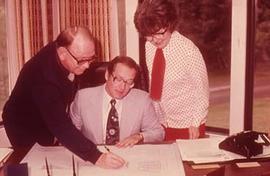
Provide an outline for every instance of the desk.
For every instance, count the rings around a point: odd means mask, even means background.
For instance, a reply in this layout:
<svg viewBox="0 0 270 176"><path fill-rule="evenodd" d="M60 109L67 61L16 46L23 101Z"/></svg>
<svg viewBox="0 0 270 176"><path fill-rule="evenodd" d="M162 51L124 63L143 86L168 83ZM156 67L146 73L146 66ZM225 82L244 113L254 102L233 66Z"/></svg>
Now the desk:
<svg viewBox="0 0 270 176"><path fill-rule="evenodd" d="M225 166L225 176L262 176L263 173L267 173L267 171L269 175L266 176L270 176L270 161L267 162L260 162L261 167L245 168L238 168L235 164L235 163L226 164L222 164L222 166ZM208 169L194 170L190 165L185 162L184 161L184 165L186 176L202 176L207 174L212 171L216 170L214 169Z"/></svg>
<svg viewBox="0 0 270 176"><path fill-rule="evenodd" d="M264 173L268 172L269 175L264 175L266 176L270 176L270 160L267 161L259 162L261 165L261 167L247 168L241 168L241 169L236 166L235 163L222 164L224 167L225 165L225 176L260 176ZM189 163L185 162L184 161L184 165L186 176L203 176L210 172L216 170L214 169L206 169L194 170ZM19 163L27 153L30 149L31 148L24 148L16 150L11 154L11 155L6 164L9 165L7 164ZM4 176L3 173L3 169L0 169L0 176Z"/></svg>
<svg viewBox="0 0 270 176"><path fill-rule="evenodd" d="M20 162L31 148L19 148L21 149L14 150L14 151L8 159L5 164L5 165L14 164L20 163ZM0 170L0 176L4 176L3 169L2 167Z"/></svg>

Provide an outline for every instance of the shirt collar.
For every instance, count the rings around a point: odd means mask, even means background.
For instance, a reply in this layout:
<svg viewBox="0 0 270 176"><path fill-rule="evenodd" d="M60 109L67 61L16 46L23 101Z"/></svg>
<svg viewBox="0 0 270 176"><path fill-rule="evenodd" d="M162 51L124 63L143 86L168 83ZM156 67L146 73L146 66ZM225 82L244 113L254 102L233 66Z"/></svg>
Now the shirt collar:
<svg viewBox="0 0 270 176"><path fill-rule="evenodd" d="M109 104L112 98L113 100L114 98L113 99L108 93L105 88L105 84L103 87L104 95L103 100L107 103L105 104ZM116 100L116 105L120 105L118 104L122 102L122 101L123 100L115 99Z"/></svg>

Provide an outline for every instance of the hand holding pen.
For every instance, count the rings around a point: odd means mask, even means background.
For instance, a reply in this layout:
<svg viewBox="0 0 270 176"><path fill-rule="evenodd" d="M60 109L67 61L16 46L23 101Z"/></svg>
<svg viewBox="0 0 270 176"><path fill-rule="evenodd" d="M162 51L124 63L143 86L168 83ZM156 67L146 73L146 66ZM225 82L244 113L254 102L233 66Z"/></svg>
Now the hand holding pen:
<svg viewBox="0 0 270 176"><path fill-rule="evenodd" d="M109 152L105 153L103 153L96 162L95 165L102 168L111 169L116 169L120 168L126 164L126 161L124 159L117 155L111 152L109 148L108 147L104 145L105 149Z"/></svg>
<svg viewBox="0 0 270 176"><path fill-rule="evenodd" d="M107 147L105 144L104 147L107 151L107 152L111 152L112 151L108 148L110 147ZM128 161L127 163L126 160L124 165L127 167L128 165Z"/></svg>

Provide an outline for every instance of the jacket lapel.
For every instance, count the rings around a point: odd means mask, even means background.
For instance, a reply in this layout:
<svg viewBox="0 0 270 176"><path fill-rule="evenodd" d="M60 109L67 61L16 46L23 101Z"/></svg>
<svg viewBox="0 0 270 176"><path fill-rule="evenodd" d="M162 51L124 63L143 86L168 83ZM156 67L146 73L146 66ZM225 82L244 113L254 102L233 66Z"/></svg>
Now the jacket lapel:
<svg viewBox="0 0 270 176"><path fill-rule="evenodd" d="M92 122L91 127L92 125L94 132L93 130L94 137L96 140L97 144L102 144L103 142L103 125L102 121L103 109L103 98L104 90L103 92L104 86L100 86L98 87L97 88L97 93L92 100L91 108L89 108L93 113L91 118L93 119Z"/></svg>
<svg viewBox="0 0 270 176"><path fill-rule="evenodd" d="M136 126L136 121L134 121L136 115L132 112L133 105L132 101L129 97L129 95L123 99L122 110L120 125L120 139L122 139L122 140L127 137L130 136L132 131L133 131L133 127Z"/></svg>

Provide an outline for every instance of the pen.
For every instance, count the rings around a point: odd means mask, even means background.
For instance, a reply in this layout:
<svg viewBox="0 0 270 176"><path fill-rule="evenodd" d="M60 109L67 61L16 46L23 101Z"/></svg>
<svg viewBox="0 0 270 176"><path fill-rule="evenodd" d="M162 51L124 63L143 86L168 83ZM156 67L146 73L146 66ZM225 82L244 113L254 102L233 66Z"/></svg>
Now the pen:
<svg viewBox="0 0 270 176"><path fill-rule="evenodd" d="M48 167L47 157L45 157L45 162L47 174L47 176L50 176L49 165Z"/></svg>
<svg viewBox="0 0 270 176"><path fill-rule="evenodd" d="M109 153L110 151L110 150L105 144L104 147Z"/></svg>
<svg viewBox="0 0 270 176"><path fill-rule="evenodd" d="M73 176L76 176L75 166L74 155L72 155L72 164L73 172Z"/></svg>
<svg viewBox="0 0 270 176"><path fill-rule="evenodd" d="M127 160L124 166L128 168L129 164L129 162Z"/></svg>

